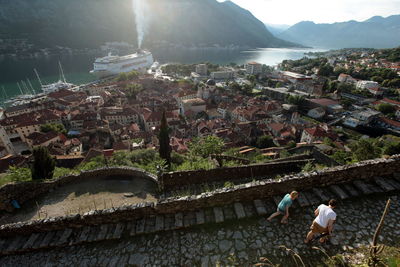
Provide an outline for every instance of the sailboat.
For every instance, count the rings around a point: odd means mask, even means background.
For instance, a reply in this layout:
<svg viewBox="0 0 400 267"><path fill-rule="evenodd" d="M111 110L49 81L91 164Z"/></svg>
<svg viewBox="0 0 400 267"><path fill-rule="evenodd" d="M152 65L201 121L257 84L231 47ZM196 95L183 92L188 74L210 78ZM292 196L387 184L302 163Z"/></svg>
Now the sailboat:
<svg viewBox="0 0 400 267"><path fill-rule="evenodd" d="M24 81L16 82L19 89L20 93L18 96L13 97L9 99L4 88L2 86L3 92L4 95L5 93L6 99L4 102L7 106L16 106L28 103L35 97L35 92L32 87L30 89L28 86ZM28 78L27 81L29 81ZM30 84L30 82L27 83Z"/></svg>
<svg viewBox="0 0 400 267"><path fill-rule="evenodd" d="M60 78L57 82L49 84L42 84L38 73L35 68L35 70L34 70L37 76L42 89L45 94L47 94L53 92L58 91L62 89L70 89L74 87L75 87L75 85L67 82L66 81L62 67L60 62L59 62Z"/></svg>

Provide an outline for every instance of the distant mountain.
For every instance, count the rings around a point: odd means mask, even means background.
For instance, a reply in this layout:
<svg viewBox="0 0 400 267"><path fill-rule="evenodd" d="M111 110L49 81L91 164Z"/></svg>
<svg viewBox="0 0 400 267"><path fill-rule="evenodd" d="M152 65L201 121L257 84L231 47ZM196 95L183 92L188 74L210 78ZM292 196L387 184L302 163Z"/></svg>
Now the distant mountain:
<svg viewBox="0 0 400 267"><path fill-rule="evenodd" d="M0 37L27 38L39 46L47 46L55 45L75 47L96 47L107 41L126 41L135 44L137 37L131 0L0 0ZM248 11L241 8L230 1L220 3L215 0L146 0L148 11L145 15L150 21L143 45L149 47L162 44L172 44L189 46L196 45L215 45L226 46L233 45L252 48L259 47L288 47L295 46L293 43L276 38L265 28L264 24L257 19Z"/></svg>
<svg viewBox="0 0 400 267"><path fill-rule="evenodd" d="M273 24L265 23L265 25L270 32L275 36L283 32L289 28L290 28L290 25L282 24Z"/></svg>
<svg viewBox="0 0 400 267"><path fill-rule="evenodd" d="M352 21L329 24L316 24L310 21L304 21L296 24L280 34L276 36L278 37L292 42L296 42L308 46L330 48L352 48L356 47L371 48L390 48L400 46L400 15L394 15L386 18L376 16L362 22Z"/></svg>

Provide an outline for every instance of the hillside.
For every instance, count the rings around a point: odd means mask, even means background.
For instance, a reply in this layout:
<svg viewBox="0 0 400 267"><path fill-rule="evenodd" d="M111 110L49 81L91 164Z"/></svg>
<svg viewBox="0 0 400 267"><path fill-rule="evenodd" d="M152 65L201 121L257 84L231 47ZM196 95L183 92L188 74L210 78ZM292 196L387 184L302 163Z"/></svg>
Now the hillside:
<svg viewBox="0 0 400 267"><path fill-rule="evenodd" d="M362 22L352 21L329 24L316 24L310 21L304 21L296 24L277 36L278 37L289 41L296 42L304 45L316 47L331 48L351 48L355 47L374 48L390 48L400 46L400 15L395 15L385 18L377 16Z"/></svg>
<svg viewBox="0 0 400 267"><path fill-rule="evenodd" d="M75 47L96 47L107 41L125 41L136 44L136 32L132 4L132 0L65 0L0 0L0 38L27 38L39 46L47 46L55 45ZM189 46L196 45L212 45L217 44L221 46L235 45L245 47L286 47L293 46L293 44L274 37L265 27L263 23L258 20L249 12L229 1L220 3L215 0L167 0L147 0L149 13L144 15L149 19L148 31L143 44L149 47L161 44L173 44Z"/></svg>
<svg viewBox="0 0 400 267"><path fill-rule="evenodd" d="M292 26L284 24L273 24L265 23L265 25L270 32L275 36L276 36L285 31Z"/></svg>

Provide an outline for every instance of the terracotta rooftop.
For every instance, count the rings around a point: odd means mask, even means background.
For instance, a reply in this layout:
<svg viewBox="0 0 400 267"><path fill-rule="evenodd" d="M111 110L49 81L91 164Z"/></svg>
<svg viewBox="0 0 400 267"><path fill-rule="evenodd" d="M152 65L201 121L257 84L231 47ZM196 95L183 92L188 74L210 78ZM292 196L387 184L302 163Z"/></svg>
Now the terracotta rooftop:
<svg viewBox="0 0 400 267"><path fill-rule="evenodd" d="M33 139L33 145L40 145L51 140L56 138L59 137L59 134L55 132L51 131L50 132L42 134L43 135L36 137L38 138Z"/></svg>
<svg viewBox="0 0 400 267"><path fill-rule="evenodd" d="M321 98L319 99L310 99L310 101L319 105L324 106L336 105L340 103L337 101L336 101L329 99L325 98Z"/></svg>

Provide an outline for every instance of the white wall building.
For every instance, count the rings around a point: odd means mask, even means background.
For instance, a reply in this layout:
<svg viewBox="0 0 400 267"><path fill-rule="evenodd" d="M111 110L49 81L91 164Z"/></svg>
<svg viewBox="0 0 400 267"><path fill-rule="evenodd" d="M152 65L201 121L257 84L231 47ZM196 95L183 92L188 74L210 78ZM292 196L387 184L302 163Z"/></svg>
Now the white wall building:
<svg viewBox="0 0 400 267"><path fill-rule="evenodd" d="M234 77L234 72L230 70L225 70L227 71L222 71L212 72L211 75L210 75L212 79L217 80L222 80L233 79Z"/></svg>
<svg viewBox="0 0 400 267"><path fill-rule="evenodd" d="M183 100L180 106L180 111L183 116L187 111L191 111L196 114L202 112L206 110L206 103L203 99L197 98L193 99L191 99Z"/></svg>
<svg viewBox="0 0 400 267"><path fill-rule="evenodd" d="M370 81L359 81L356 83L356 87L357 89L368 90L371 94L376 95L382 95L383 93L384 92L380 90L380 86L378 82Z"/></svg>
<svg viewBox="0 0 400 267"><path fill-rule="evenodd" d="M0 127L0 139L1 145L5 147L6 151L10 154L14 155L16 154L15 151L14 147L11 142L10 139L5 130L3 127Z"/></svg>
<svg viewBox="0 0 400 267"><path fill-rule="evenodd" d="M207 64L199 64L195 66L197 67L196 68L195 72L200 75L203 76L207 76L208 74L208 69Z"/></svg>
<svg viewBox="0 0 400 267"><path fill-rule="evenodd" d="M257 75L261 73L262 73L262 64L255 62L250 62L246 64L246 73L250 75Z"/></svg>
<svg viewBox="0 0 400 267"><path fill-rule="evenodd" d="M356 84L356 88L359 89L367 89L380 88L380 86L378 82L373 81L369 81L361 80L363 81L358 81Z"/></svg>

